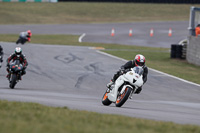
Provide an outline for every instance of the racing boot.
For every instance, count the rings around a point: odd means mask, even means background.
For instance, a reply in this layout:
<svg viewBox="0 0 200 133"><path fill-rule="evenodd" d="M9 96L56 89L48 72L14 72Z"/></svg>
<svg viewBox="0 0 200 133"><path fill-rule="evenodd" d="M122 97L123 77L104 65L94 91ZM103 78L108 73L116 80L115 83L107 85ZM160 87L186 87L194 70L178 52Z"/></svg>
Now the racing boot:
<svg viewBox="0 0 200 133"><path fill-rule="evenodd" d="M10 77L10 73L9 72L6 76L6 77L9 81Z"/></svg>

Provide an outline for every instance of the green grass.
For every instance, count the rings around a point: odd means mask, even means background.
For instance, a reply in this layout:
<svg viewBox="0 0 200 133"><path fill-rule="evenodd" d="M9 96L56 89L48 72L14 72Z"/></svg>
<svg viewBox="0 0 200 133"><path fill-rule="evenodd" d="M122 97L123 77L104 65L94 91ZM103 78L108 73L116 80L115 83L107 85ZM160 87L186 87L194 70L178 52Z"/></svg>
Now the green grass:
<svg viewBox="0 0 200 133"><path fill-rule="evenodd" d="M34 35L30 43L54 44L68 45L79 46L86 46L99 47L103 47L105 48L104 52L123 58L127 60L132 60L135 56L135 55L139 53L144 55L146 58L146 65L151 68L170 74L190 81L200 84L200 67L187 63L185 60L173 59L170 58L170 49L166 48L156 48L148 47L130 46L126 45L110 44L92 43L88 43L84 42L85 43L79 43L78 40L78 36L72 35ZM0 35L0 41L16 42L18 35Z"/></svg>
<svg viewBox="0 0 200 133"><path fill-rule="evenodd" d="M61 108L57 107L49 107L34 103L9 102L5 101L0 101L0 132L3 133L56 133L54 132L61 133L120 133L200 133L200 127L192 125L183 125L175 124L171 122L165 122L148 120L132 118L118 115L110 115L84 111L71 110L65 107Z"/></svg>
<svg viewBox="0 0 200 133"><path fill-rule="evenodd" d="M92 23L115 22L123 22L146 21L163 21L176 20L174 21L183 20L189 20L189 14L191 6L195 6L199 7L200 5L180 4L149 4L127 3L108 3L82 2L46 3L14 3L0 2L0 24L56 24L79 23Z"/></svg>

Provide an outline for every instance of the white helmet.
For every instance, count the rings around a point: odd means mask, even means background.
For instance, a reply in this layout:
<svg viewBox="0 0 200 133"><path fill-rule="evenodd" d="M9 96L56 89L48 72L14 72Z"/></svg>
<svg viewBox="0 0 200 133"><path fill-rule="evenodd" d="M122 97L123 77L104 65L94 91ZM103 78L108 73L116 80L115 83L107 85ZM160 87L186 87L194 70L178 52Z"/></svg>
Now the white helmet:
<svg viewBox="0 0 200 133"><path fill-rule="evenodd" d="M20 47L16 47L15 50L15 54L20 55L22 53L22 49Z"/></svg>

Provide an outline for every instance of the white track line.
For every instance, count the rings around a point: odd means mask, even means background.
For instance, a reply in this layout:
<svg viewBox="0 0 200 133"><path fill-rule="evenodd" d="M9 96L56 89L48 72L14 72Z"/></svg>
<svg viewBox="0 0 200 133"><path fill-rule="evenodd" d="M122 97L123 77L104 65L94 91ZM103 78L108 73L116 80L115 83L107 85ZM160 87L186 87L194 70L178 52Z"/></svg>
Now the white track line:
<svg viewBox="0 0 200 133"><path fill-rule="evenodd" d="M83 36L84 38L86 34L84 32L79 38L79 42L81 43L83 38Z"/></svg>
<svg viewBox="0 0 200 133"><path fill-rule="evenodd" d="M149 69L151 70L158 73L168 76L172 78L177 79L186 83L187 83L200 87L200 84L194 83L190 81L185 80L174 76L160 71L150 68ZM105 53L101 51L97 50L98 53L111 57L117 59L121 60L125 62L127 62L127 60L114 56L107 53Z"/></svg>

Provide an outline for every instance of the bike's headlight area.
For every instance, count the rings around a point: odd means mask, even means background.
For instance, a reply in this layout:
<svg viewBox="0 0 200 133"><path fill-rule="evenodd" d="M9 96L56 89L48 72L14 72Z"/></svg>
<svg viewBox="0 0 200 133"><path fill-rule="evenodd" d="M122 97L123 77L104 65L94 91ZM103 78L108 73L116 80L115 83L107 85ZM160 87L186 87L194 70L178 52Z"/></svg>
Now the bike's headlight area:
<svg viewBox="0 0 200 133"><path fill-rule="evenodd" d="M133 79L133 83L134 83L138 80Z"/></svg>

